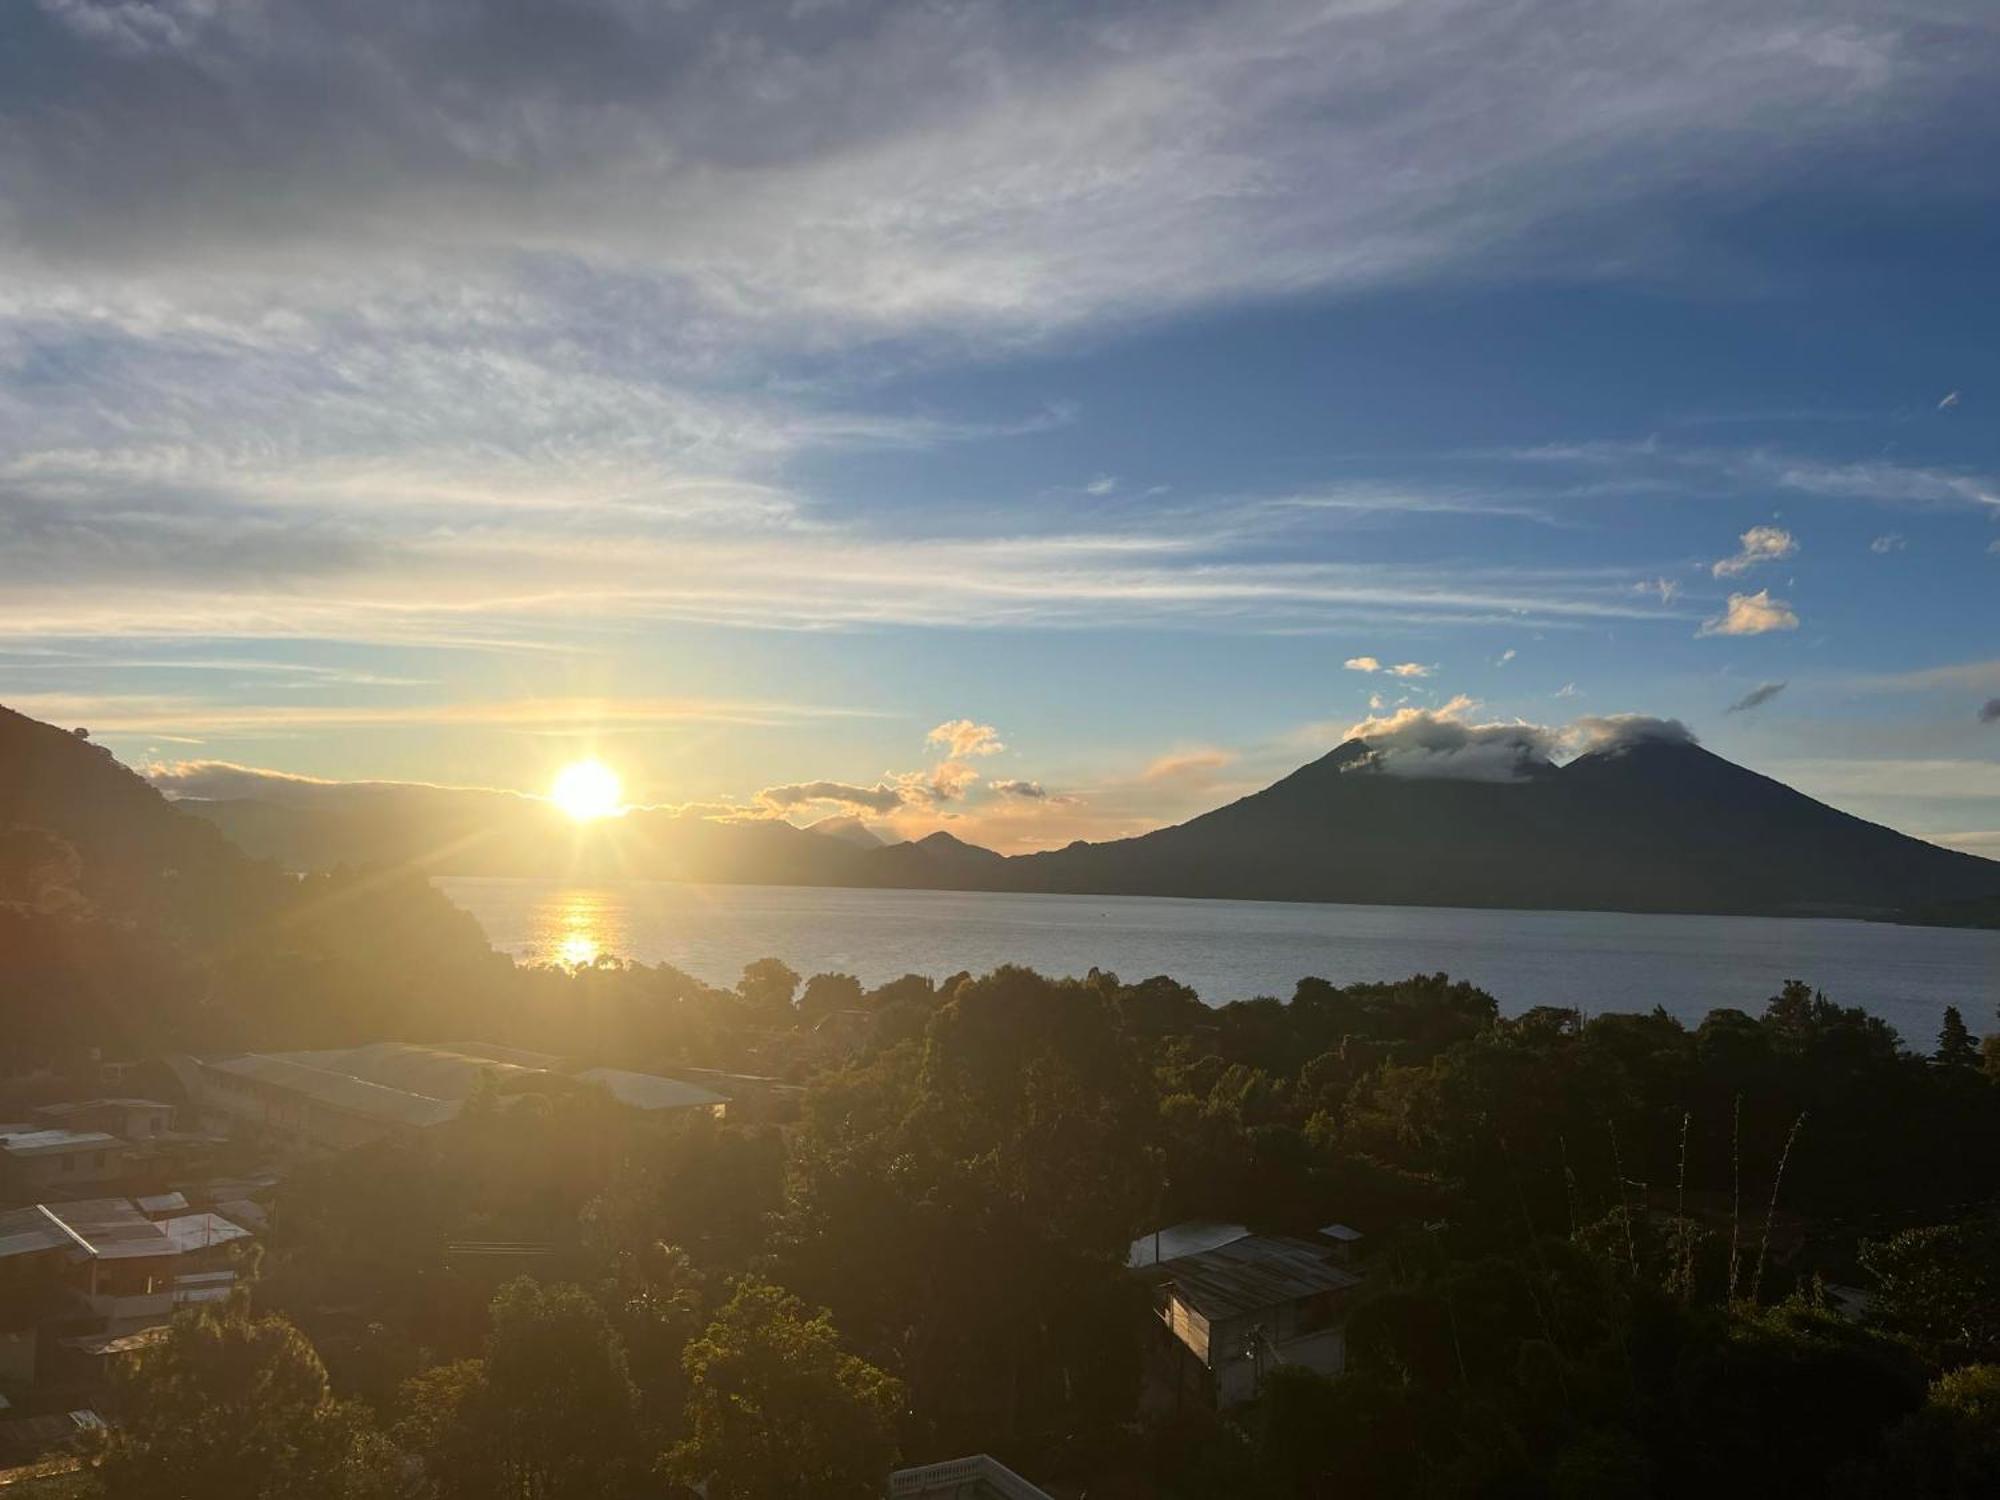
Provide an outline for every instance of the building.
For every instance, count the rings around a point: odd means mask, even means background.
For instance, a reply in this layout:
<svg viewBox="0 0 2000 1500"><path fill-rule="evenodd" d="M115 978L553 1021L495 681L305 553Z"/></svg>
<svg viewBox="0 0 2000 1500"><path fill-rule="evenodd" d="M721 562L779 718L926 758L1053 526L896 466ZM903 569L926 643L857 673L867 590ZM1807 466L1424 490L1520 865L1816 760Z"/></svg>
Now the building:
<svg viewBox="0 0 2000 1500"><path fill-rule="evenodd" d="M0 1125L0 1186L16 1198L32 1198L81 1186L113 1181L123 1175L127 1153L122 1141L109 1133L20 1125Z"/></svg>
<svg viewBox="0 0 2000 1500"><path fill-rule="evenodd" d="M990 1457L984 1454L898 1470L890 1475L888 1493L890 1500L1051 1500L1047 1493Z"/></svg>
<svg viewBox="0 0 2000 1500"><path fill-rule="evenodd" d="M229 1249L252 1236L248 1230L216 1213L179 1213L155 1220L130 1199L105 1198L32 1205L0 1214L0 1386L20 1390L32 1387L57 1348L79 1348L95 1340L115 1353L123 1335L165 1323L178 1306L226 1297L235 1280ZM53 1327L72 1336L52 1344L44 1335Z"/></svg>
<svg viewBox="0 0 2000 1500"><path fill-rule="evenodd" d="M41 1106L34 1110L35 1117L46 1125L70 1130L104 1132L134 1144L159 1140L172 1132L175 1110L172 1104L144 1098L100 1098Z"/></svg>
<svg viewBox="0 0 2000 1500"><path fill-rule="evenodd" d="M1362 1276L1337 1262L1345 1247L1336 1240L1223 1232L1242 1228L1201 1222L1158 1232L1161 1251L1192 1247L1135 1265L1135 1272L1152 1288L1156 1312L1168 1337L1173 1400L1179 1402L1190 1389L1216 1405L1227 1406L1252 1399L1265 1372L1279 1365L1298 1365L1322 1374L1340 1374L1345 1366L1345 1321ZM1135 1256L1156 1237L1146 1236L1133 1247Z"/></svg>
<svg viewBox="0 0 2000 1500"><path fill-rule="evenodd" d="M435 1046L380 1042L347 1049L240 1055L215 1059L173 1058L168 1060L202 1115L224 1126L248 1127L303 1148L340 1150L400 1134L416 1133L455 1118L478 1087L490 1088L501 1096L603 1087L623 1103L645 1110L696 1109L721 1115L729 1098L702 1085L606 1067L575 1071L557 1057L482 1043L457 1043Z"/></svg>

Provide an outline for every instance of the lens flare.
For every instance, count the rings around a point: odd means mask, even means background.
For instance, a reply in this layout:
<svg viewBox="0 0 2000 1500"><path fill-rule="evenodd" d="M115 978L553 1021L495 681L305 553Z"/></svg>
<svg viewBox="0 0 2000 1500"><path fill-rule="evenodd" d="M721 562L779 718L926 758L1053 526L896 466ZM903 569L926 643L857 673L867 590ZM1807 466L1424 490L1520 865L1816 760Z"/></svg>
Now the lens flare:
<svg viewBox="0 0 2000 1500"><path fill-rule="evenodd" d="M551 788L551 800L574 820L585 822L601 818L618 811L621 806L622 789L619 777L610 767L595 759L576 762L565 767L557 776Z"/></svg>

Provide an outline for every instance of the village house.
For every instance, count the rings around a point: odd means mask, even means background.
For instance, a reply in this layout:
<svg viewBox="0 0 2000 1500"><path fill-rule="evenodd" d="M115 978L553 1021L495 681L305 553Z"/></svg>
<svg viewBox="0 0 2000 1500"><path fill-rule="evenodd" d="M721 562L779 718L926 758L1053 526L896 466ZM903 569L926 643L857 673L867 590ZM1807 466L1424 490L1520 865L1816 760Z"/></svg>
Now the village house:
<svg viewBox="0 0 2000 1500"><path fill-rule="evenodd" d="M1297 1366L1330 1376L1345 1369L1345 1322L1363 1276L1347 1262L1359 1234L1341 1225L1313 1237L1252 1234L1245 1226L1194 1220L1134 1240L1127 1264L1151 1290L1162 1329L1167 1396L1176 1406L1191 1398L1223 1407L1253 1399L1264 1374L1281 1365Z"/></svg>

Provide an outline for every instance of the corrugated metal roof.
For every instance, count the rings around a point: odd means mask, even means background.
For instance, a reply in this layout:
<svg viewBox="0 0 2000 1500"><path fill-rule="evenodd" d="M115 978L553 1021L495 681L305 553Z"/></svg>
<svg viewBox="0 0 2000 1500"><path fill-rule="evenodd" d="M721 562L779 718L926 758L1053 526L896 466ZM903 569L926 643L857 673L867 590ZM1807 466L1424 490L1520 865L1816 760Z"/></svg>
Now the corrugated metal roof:
<svg viewBox="0 0 2000 1500"><path fill-rule="evenodd" d="M1258 1235L1166 1263L1161 1268L1177 1296L1212 1322L1282 1305L1321 1293L1344 1290L1360 1285L1361 1277L1327 1262L1327 1246L1291 1237Z"/></svg>
<svg viewBox="0 0 2000 1500"><path fill-rule="evenodd" d="M217 1214L211 1213L197 1213L161 1220L158 1225L171 1242L175 1252L186 1254L252 1237L250 1231Z"/></svg>
<svg viewBox="0 0 2000 1500"><path fill-rule="evenodd" d="M287 1061L359 1079L366 1082L437 1100L462 1102L471 1092L481 1073L492 1073L502 1080L547 1070L463 1052L391 1042L378 1042L353 1048L327 1051L269 1054Z"/></svg>
<svg viewBox="0 0 2000 1500"><path fill-rule="evenodd" d="M37 1206L0 1212L0 1258L34 1254L68 1247L73 1243Z"/></svg>
<svg viewBox="0 0 2000 1500"><path fill-rule="evenodd" d="M1132 1241L1128 1255L1128 1268L1138 1270L1221 1246L1249 1236L1250 1230L1244 1225L1208 1220L1190 1220L1150 1233Z"/></svg>
<svg viewBox="0 0 2000 1500"><path fill-rule="evenodd" d="M0 1135L0 1152L17 1157L35 1157L73 1151L104 1149L119 1144L117 1137L101 1132L77 1132L61 1129L39 1129Z"/></svg>
<svg viewBox="0 0 2000 1500"><path fill-rule="evenodd" d="M603 1085L622 1103L643 1110L652 1110L710 1106L727 1103L729 1097L692 1083L660 1076L602 1067L584 1070L575 1075L579 1080Z"/></svg>
<svg viewBox="0 0 2000 1500"><path fill-rule="evenodd" d="M127 1199L112 1198L41 1205L42 1212L69 1235L77 1248L97 1259L122 1259L172 1255L176 1252L162 1226L147 1218Z"/></svg>
<svg viewBox="0 0 2000 1500"><path fill-rule="evenodd" d="M247 1054L205 1063L207 1068L256 1080L276 1088L285 1089L350 1114L387 1123L420 1127L441 1123L456 1115L459 1101L431 1097L365 1080L351 1074L295 1060L313 1054L298 1054L294 1057L262 1054Z"/></svg>

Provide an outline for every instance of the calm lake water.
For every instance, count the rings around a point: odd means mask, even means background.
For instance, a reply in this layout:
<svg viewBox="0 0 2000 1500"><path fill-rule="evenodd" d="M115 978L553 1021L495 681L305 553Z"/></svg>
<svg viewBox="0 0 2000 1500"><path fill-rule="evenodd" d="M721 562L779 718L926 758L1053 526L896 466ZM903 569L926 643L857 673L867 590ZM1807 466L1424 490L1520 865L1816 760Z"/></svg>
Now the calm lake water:
<svg viewBox="0 0 2000 1500"><path fill-rule="evenodd" d="M745 962L774 955L804 974L844 970L872 985L911 971L937 976L1017 961L1054 975L1080 975L1097 965L1130 980L1164 973L1192 986L1212 1004L1266 993L1285 997L1306 974L1342 983L1442 970L1488 989L1510 1013L1543 1003L1598 1012L1664 1008L1687 1020L1723 1005L1756 1011L1787 977L1806 978L1843 1004L1863 1004L1928 1049L1945 1005L1958 1004L1975 1032L1991 1027L2000 989L2000 932L1910 928L1852 921L1298 904L1165 899L633 883L592 888L512 879L444 878L440 889L479 920L496 948L528 962L588 963L601 955L670 963L712 983L731 984Z"/></svg>

